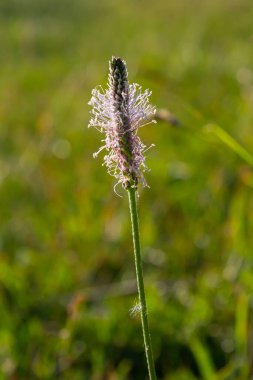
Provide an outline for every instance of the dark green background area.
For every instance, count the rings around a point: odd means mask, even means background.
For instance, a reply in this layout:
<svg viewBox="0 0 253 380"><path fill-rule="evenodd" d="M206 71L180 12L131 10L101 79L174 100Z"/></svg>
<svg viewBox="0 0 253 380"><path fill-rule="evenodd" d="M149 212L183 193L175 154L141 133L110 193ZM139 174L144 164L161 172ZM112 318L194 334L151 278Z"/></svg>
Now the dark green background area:
<svg viewBox="0 0 253 380"><path fill-rule="evenodd" d="M88 129L89 115L88 103L93 87L106 84L109 58L116 54L127 61L130 82L136 82L152 90L152 102L158 109L166 108L179 119L178 127L162 121L142 128L138 133L146 145L156 144L147 154L147 164L151 170L146 176L150 188L139 189L140 227L150 324L158 376L162 380L249 380L253 375L252 293L253 289L253 157L253 69L253 5L251 0L191 0L124 1L106 0L0 0L0 380L106 380L147 379L139 316L130 313L137 300L127 195L118 188L123 198L118 197L112 190L116 180L107 174L102 164L102 152L96 160L91 155L100 148L102 136L94 129Z"/></svg>

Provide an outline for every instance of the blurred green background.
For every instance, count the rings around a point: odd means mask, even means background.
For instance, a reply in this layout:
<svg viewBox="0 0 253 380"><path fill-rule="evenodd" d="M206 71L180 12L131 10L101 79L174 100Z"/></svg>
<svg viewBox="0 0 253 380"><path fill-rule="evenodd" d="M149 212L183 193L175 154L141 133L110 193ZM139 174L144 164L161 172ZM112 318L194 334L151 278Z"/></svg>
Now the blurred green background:
<svg viewBox="0 0 253 380"><path fill-rule="evenodd" d="M102 154L95 160L91 156L100 146L101 135L94 129L87 130L89 111L88 103L94 86L107 83L108 59L117 54L127 61L130 80L153 90L152 101L157 107L169 109L180 121L178 127L162 122L142 128L139 133L144 143L157 145L148 154L147 163L151 170L146 177L151 189L140 189L139 205L141 238L150 321L158 378L178 380L245 380L253 378L253 359L252 299L253 285L253 172L253 132L253 53L253 4L251 0L170 0L134 0L126 1L104 0L0 0L0 348L0 380L102 380L147 379L139 316L131 316L130 311L137 299L127 196L120 198L113 191L114 181L101 166Z"/></svg>

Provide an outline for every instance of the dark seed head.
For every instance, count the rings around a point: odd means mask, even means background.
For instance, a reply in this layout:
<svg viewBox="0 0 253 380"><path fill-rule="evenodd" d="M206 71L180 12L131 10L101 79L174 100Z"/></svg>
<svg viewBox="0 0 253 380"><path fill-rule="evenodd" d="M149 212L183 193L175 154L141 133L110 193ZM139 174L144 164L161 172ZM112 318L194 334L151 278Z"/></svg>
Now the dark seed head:
<svg viewBox="0 0 253 380"><path fill-rule="evenodd" d="M125 97L125 100L128 95L128 74L125 62L120 58L113 57L110 63L110 73L109 78L110 86L113 92L112 93L113 99L115 102L116 108L122 102Z"/></svg>
<svg viewBox="0 0 253 380"><path fill-rule="evenodd" d="M145 158L144 154L146 147L140 140L136 133L138 128L146 124L155 113L155 108L149 104L150 91L142 92L140 86L136 84L128 85L128 74L125 61L118 57L112 57L109 66L108 88L103 92L98 89L93 89L91 101L88 103L93 107L92 112L92 117L89 126L99 127L99 131L106 133L105 144L99 151L106 147L108 154L103 158L110 174L114 175L125 188L136 187L140 181L144 187L146 183L143 173L147 168L145 164Z"/></svg>

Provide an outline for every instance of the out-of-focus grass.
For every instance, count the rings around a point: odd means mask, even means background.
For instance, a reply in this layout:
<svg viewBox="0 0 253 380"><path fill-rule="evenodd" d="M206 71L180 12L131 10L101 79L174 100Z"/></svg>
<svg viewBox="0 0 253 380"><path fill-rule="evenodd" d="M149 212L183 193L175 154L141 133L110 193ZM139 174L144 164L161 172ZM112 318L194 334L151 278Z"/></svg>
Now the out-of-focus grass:
<svg viewBox="0 0 253 380"><path fill-rule="evenodd" d="M107 63L112 55L119 55L127 60L130 78L153 90L152 101L160 108L167 108L179 118L181 124L176 128L161 122L142 129L140 135L146 144L156 143L156 147L148 155L150 189L140 190L140 224L152 335L159 379L188 380L199 379L246 380L252 376L252 257L253 241L252 198L253 176L250 162L253 152L252 121L253 81L252 30L253 6L251 0L223 2L216 0L171 1L159 0L117 2L113 0L90 1L2 0L0 6L1 67L0 78L0 379L27 380L78 379L147 379L139 319L129 317L129 311L134 305L136 293L127 200L113 194L113 180L101 167L102 157L92 160L92 153L98 149L101 136L94 130L87 130L89 117L87 104L92 87L106 82Z"/></svg>

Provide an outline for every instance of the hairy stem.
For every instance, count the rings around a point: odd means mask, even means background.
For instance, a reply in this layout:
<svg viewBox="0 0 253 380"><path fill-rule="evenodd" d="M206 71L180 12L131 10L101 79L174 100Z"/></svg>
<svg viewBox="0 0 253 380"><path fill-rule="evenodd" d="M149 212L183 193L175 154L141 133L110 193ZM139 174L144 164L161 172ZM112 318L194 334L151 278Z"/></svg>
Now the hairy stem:
<svg viewBox="0 0 253 380"><path fill-rule="evenodd" d="M127 189L129 198L129 202L131 218L133 239L135 262L136 274L137 280L138 290L141 314L142 327L144 342L146 356L150 380L156 380L156 376L153 356L151 340L148 319L146 302L144 285L142 264L140 248L138 217L136 201L136 190L131 187Z"/></svg>

